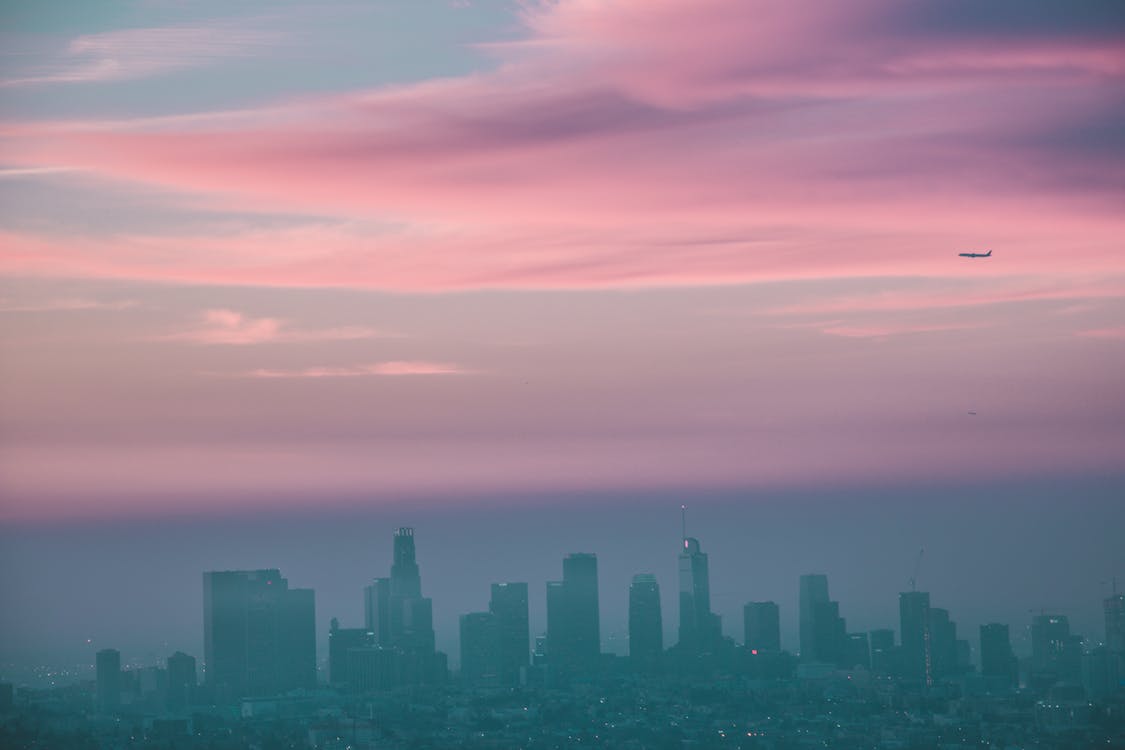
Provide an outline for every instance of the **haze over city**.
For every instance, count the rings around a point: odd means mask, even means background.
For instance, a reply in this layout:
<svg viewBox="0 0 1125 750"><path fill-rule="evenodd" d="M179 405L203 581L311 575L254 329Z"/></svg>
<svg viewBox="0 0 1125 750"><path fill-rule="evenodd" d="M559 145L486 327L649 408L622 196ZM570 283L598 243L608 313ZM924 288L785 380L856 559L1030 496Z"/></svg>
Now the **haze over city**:
<svg viewBox="0 0 1125 750"><path fill-rule="evenodd" d="M365 587L389 574L395 529L413 528L423 591L401 601L432 601L432 635L453 676L462 666L463 615L487 611L492 583L527 582L530 640L548 633L548 581L561 581L567 554L596 553L601 652L629 657L630 587L642 572L659 584L664 647L681 641L684 538L699 540L721 635L741 648L746 603L778 604L781 649L801 661L799 579L823 573L849 633L904 628L899 596L915 586L954 619L973 652L956 677L980 671L980 626L1008 624L1016 658L1032 658L1033 617L1064 616L1088 655L1113 646L1106 603L1125 587L1125 106L1125 8L1111 0L905 3L859 0L812 7L754 0L431 0L360 2L110 0L87 2L0 3L0 680L33 691L94 678L97 652L119 651L124 670L153 667L177 651L200 659L200 706L246 697L205 682L205 572L278 570L294 590L314 589L317 680L328 683L330 620L377 633L363 648L402 649L365 619ZM1048 692L1039 658L1008 687ZM872 672L907 684L918 675L869 661ZM522 684L559 687L530 661Z"/></svg>

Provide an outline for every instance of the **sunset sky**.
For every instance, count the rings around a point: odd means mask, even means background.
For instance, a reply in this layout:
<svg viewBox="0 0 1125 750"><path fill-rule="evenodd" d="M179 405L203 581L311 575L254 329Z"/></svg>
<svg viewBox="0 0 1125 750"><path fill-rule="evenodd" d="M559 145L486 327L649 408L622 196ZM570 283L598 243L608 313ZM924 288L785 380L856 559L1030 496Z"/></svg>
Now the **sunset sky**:
<svg viewBox="0 0 1125 750"><path fill-rule="evenodd" d="M1083 633L1099 635L1101 581L1124 569L1125 432L1125 4L1118 1L958 0L804 3L739 0L202 0L0 1L0 583L4 655L76 653L83 664L98 645L145 642L159 659L174 645L199 653L199 571L224 567L281 567L294 585L318 588L318 628L336 613L355 623L362 584L387 569L391 528L419 525L419 557L439 620L439 645L455 649L455 615L484 605L488 582L522 575L532 583L533 627L540 623L542 586L566 552L590 549L602 555L604 639L623 621L623 593L633 572L656 570L672 608L681 501L712 560L716 605L731 633L748 598L779 599L790 638L798 574L825 569L853 627L890 626L916 550L927 546L927 586L969 626L996 618L1021 626L1030 607L1070 606ZM175 630L149 626L154 606ZM117 600L91 580L118 583Z"/></svg>
<svg viewBox="0 0 1125 750"><path fill-rule="evenodd" d="M358 494L373 504L405 497L595 489L779 487L1081 474L1122 470L1125 453L1125 104L1125 14L1118 3L849 2L815 6L730 0L565 0L561 2L131 2L3 4L0 215L4 520L179 513ZM961 259L957 253L992 249L991 259Z"/></svg>

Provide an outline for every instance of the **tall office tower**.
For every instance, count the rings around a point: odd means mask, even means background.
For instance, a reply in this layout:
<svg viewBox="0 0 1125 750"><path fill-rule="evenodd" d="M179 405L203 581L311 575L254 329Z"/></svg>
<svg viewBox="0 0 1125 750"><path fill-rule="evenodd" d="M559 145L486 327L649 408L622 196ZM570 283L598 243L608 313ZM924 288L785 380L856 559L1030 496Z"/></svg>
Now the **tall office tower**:
<svg viewBox="0 0 1125 750"><path fill-rule="evenodd" d="M180 712L191 706L193 694L197 684L196 661L194 657L178 651L167 659L166 668L168 688L167 699L167 707L172 712Z"/></svg>
<svg viewBox="0 0 1125 750"><path fill-rule="evenodd" d="M1104 604L1106 639L1106 646L1111 653L1125 654L1125 594L1116 594L1105 599Z"/></svg>
<svg viewBox="0 0 1125 750"><path fill-rule="evenodd" d="M394 535L393 560L389 585L387 625L389 636L385 641L380 637L381 642L408 653L421 654L432 654L434 650L434 633L432 625L432 600L421 596L421 578L416 560L414 530L408 527L400 527Z"/></svg>
<svg viewBox="0 0 1125 750"><path fill-rule="evenodd" d="M314 592L310 589L290 589L286 580L276 568L267 570L207 572L203 574L205 671L207 685L222 699L231 700L248 695L269 695L301 688L313 688L316 684L316 649Z"/></svg>
<svg viewBox="0 0 1125 750"><path fill-rule="evenodd" d="M548 652L551 665L562 671L592 669L600 657L600 624L597 579L597 556L589 553L573 553L563 560L563 581L547 582L548 635Z"/></svg>
<svg viewBox="0 0 1125 750"><path fill-rule="evenodd" d="M1032 637L1032 679L1042 685L1046 685L1056 681L1079 683L1081 679L1082 645L1083 639L1079 636L1071 634L1068 618L1062 615L1041 615L1033 618L1031 633Z"/></svg>
<svg viewBox="0 0 1125 750"><path fill-rule="evenodd" d="M501 677L501 639L498 618L490 612L480 612L461 615L460 622L461 677L464 684L471 686L499 686Z"/></svg>
<svg viewBox="0 0 1125 750"><path fill-rule="evenodd" d="M372 583L364 588L365 628L373 634L376 643L380 645L390 645L391 638L390 621L390 610L391 578L374 578Z"/></svg>
<svg viewBox="0 0 1125 750"><path fill-rule="evenodd" d="M393 561L391 569L391 595L407 599L414 599L421 598L421 582L419 569L416 559L416 553L413 528L407 527L401 527L395 531L393 541Z"/></svg>
<svg viewBox="0 0 1125 750"><path fill-rule="evenodd" d="M860 667L867 669L871 669L871 651L867 632L860 632L847 634L842 665L849 669Z"/></svg>
<svg viewBox="0 0 1125 750"><path fill-rule="evenodd" d="M884 675L890 675L895 674L899 671L896 664L897 652L895 648L894 631L889 629L878 629L870 632L869 637L872 670L875 674Z"/></svg>
<svg viewBox="0 0 1125 750"><path fill-rule="evenodd" d="M499 667L499 676L501 684L508 685L520 684L521 674L529 664L530 646L528 589L527 583L492 583L489 610L496 619L499 641L500 662Z"/></svg>
<svg viewBox="0 0 1125 750"><path fill-rule="evenodd" d="M391 574L389 578L377 578L364 589L365 626L372 635L372 646L348 649L348 660L355 677L352 689L373 689L397 685L413 685L440 682L446 677L445 656L436 652L433 625L432 600L422 596L420 571L417 563L414 529L402 526L394 532ZM373 653L381 649L387 653Z"/></svg>
<svg viewBox="0 0 1125 750"><path fill-rule="evenodd" d="M766 602L749 602L744 607L744 643L746 648L758 652L780 652L780 636L779 613L778 605L770 600Z"/></svg>
<svg viewBox="0 0 1125 750"><path fill-rule="evenodd" d="M1016 686L1018 679L1018 662L1012 651L1010 643L1009 628L1006 624L991 623L980 626L980 639L981 673L987 683L998 688L1006 688Z"/></svg>
<svg viewBox="0 0 1125 750"><path fill-rule="evenodd" d="M930 608L930 621L932 672L935 679L951 676L957 673L957 642L956 625L950 618L948 610L941 608Z"/></svg>
<svg viewBox="0 0 1125 750"><path fill-rule="evenodd" d="M900 667L903 678L921 681L924 686L933 685L932 655L930 625L930 597L928 592L900 592L900 606L901 658Z"/></svg>
<svg viewBox="0 0 1125 750"><path fill-rule="evenodd" d="M341 686L350 683L350 666L351 650L375 646L374 634L366 628L340 628L337 618L332 618L329 633L329 683L335 686Z"/></svg>
<svg viewBox="0 0 1125 750"><path fill-rule="evenodd" d="M114 649L104 649L97 652L95 657L96 675L96 694L98 709L103 712L109 712L119 708L121 701L121 688L122 678L120 652Z"/></svg>
<svg viewBox="0 0 1125 750"><path fill-rule="evenodd" d="M835 601L813 603L813 652L810 660L815 662L845 666L847 643L846 621L839 615L839 604Z"/></svg>
<svg viewBox="0 0 1125 750"><path fill-rule="evenodd" d="M817 648L815 647L816 611L817 604L829 602L827 575L819 574L808 574L800 576L799 585L799 635L800 657L803 661L818 661Z"/></svg>
<svg viewBox="0 0 1125 750"><path fill-rule="evenodd" d="M684 537L678 559L679 581L679 648L690 651L703 652L714 650L722 640L720 618L711 611L710 600L708 555L702 552L699 541L690 537Z"/></svg>
<svg viewBox="0 0 1125 750"><path fill-rule="evenodd" d="M657 666L663 653L663 632L659 585L654 574L638 574L633 576L629 591L629 657L634 666L643 670L651 670Z"/></svg>
<svg viewBox="0 0 1125 750"><path fill-rule="evenodd" d="M567 586L575 618L576 630L576 647L584 659L595 661L600 657L600 614L596 555L589 553L572 553L563 560L563 579Z"/></svg>

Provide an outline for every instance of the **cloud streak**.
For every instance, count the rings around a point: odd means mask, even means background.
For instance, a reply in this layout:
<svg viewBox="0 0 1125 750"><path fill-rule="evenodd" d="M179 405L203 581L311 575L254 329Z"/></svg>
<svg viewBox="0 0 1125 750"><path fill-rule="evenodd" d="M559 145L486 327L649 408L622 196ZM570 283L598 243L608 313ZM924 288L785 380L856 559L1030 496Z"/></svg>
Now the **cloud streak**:
<svg viewBox="0 0 1125 750"><path fill-rule="evenodd" d="M0 80L0 87L27 87L57 84L86 84L146 78L181 70L215 65L225 60L255 57L285 41L285 35L278 32L242 29L231 26L216 25L129 29L81 36L70 41L55 63L21 76Z"/></svg>
<svg viewBox="0 0 1125 750"><path fill-rule="evenodd" d="M268 317L252 318L237 311L226 309L208 309L201 314L202 324L192 329L162 336L160 340L183 341L197 344L239 346L273 343L284 343L322 341L343 341L373 338L383 335L375 329L357 326L310 330L294 329L281 319Z"/></svg>
<svg viewBox="0 0 1125 750"><path fill-rule="evenodd" d="M805 13L774 4L708 0L697 3L631 0L611 4L576 2L539 6L525 14L528 38L488 48L501 62L493 72L374 90L297 99L250 111L136 122L9 124L6 141L15 168L62 162L105 177L164 186L213 207L282 213L300 210L338 218L341 225L318 238L257 231L214 237L155 238L124 234L87 240L83 249L45 237L15 236L3 262L7 270L216 283L351 286L404 291L463 289L690 285L793 278L953 274L947 255L955 248L985 240L1001 252L983 274L1010 273L1123 271L1117 238L1125 229L1114 187L1125 178L1123 159L1072 148L1093 125L1114 121L1108 97L1125 81L1125 48L1113 34L983 36L975 30L928 34L918 17L891 13L893 4L866 2ZM352 233L345 227L357 217L378 217L405 229L388 234ZM177 243L201 249L207 261L169 249Z"/></svg>
<svg viewBox="0 0 1125 750"><path fill-rule="evenodd" d="M322 366L288 370L268 369L257 369L241 374L242 377L274 379L279 378L345 378L375 376L422 376L470 374L472 371L451 363L424 361L388 361L376 363L343 367L332 367Z"/></svg>

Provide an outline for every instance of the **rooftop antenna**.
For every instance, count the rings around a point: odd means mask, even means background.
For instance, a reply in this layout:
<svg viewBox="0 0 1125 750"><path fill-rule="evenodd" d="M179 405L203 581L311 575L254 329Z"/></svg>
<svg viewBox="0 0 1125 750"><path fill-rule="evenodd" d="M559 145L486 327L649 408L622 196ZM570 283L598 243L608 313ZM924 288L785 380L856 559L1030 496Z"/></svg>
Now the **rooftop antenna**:
<svg viewBox="0 0 1125 750"><path fill-rule="evenodd" d="M686 504L681 504L681 512L682 540L686 547L686 542L687 538L686 533Z"/></svg>
<svg viewBox="0 0 1125 750"><path fill-rule="evenodd" d="M914 567L912 575L909 580L911 592L916 592L916 580L919 573L924 551L924 547L919 550Z"/></svg>

